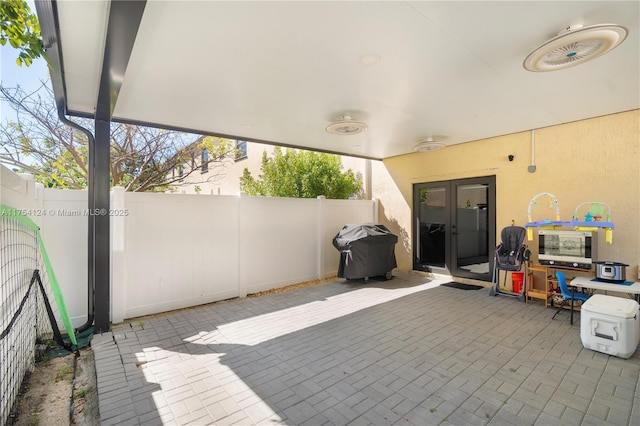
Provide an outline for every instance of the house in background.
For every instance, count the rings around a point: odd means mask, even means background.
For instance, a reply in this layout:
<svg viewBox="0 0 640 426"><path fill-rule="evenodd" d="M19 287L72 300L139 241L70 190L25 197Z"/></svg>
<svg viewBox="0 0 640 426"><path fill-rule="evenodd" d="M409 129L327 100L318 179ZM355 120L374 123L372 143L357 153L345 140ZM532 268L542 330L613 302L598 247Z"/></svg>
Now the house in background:
<svg viewBox="0 0 640 426"><path fill-rule="evenodd" d="M211 159L206 150L201 150L199 154L194 155L190 163L182 165L173 170L173 175L179 177L181 173L186 177L177 184L172 185L172 191L185 194L236 195L240 192L240 179L246 167L256 179L261 172L261 166L263 154L271 155L274 145L236 140L230 142L235 145L236 152L219 159ZM357 198L371 199L371 160L349 156L340 156L344 171L351 169L362 183L362 193L353 197ZM196 168L193 172L187 173Z"/></svg>

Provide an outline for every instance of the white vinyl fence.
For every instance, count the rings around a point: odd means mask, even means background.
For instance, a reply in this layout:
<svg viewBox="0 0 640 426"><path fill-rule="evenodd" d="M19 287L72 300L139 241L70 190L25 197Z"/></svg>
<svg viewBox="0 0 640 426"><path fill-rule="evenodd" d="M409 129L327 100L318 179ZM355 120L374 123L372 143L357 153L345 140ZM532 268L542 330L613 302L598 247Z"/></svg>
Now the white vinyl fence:
<svg viewBox="0 0 640 426"><path fill-rule="evenodd" d="M227 299L301 282L333 276L338 272L339 254L332 244L332 239L344 224L377 222L377 205L376 201L356 200L300 199L239 196L133 193L116 188L112 192L111 213L112 284L111 307L112 322L117 323L130 318ZM87 192L45 189L31 180L14 175L2 180L2 202L18 209L32 209L66 301L74 326L82 325L87 319ZM5 181L15 186L30 186L21 197L5 189ZM13 174L3 167L3 176Z"/></svg>

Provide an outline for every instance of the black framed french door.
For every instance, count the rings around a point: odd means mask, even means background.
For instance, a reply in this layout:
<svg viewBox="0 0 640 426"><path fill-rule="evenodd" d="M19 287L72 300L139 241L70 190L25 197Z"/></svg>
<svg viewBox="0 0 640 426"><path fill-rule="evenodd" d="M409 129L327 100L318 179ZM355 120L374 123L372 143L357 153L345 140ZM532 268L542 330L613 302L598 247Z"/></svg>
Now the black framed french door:
<svg viewBox="0 0 640 426"><path fill-rule="evenodd" d="M486 281L491 281L491 273L493 265L493 254L496 245L495 204L495 176L472 178L413 184L413 269L440 273Z"/></svg>

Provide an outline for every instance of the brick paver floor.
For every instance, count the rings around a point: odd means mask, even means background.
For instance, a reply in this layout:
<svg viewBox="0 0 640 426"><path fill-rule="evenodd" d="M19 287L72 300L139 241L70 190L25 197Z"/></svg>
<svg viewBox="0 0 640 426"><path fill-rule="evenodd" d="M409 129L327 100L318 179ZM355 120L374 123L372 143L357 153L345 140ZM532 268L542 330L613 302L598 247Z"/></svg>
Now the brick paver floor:
<svg viewBox="0 0 640 426"><path fill-rule="evenodd" d="M138 319L114 326L111 332L95 336L92 344L96 362L101 425L275 425L447 425L640 425L640 350L626 360L582 348L579 320L570 326L568 311L551 320L554 312L538 302L523 304L514 298L489 296L488 289L462 290L438 285L442 282L418 275L397 273L393 280L363 282L339 280L275 294L227 301Z"/></svg>

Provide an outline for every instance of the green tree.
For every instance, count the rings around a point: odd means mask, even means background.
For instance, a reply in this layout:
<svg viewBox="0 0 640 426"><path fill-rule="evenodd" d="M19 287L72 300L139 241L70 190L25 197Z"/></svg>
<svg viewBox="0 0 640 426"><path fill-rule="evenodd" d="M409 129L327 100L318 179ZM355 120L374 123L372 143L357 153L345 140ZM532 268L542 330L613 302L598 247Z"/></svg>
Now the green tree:
<svg viewBox="0 0 640 426"><path fill-rule="evenodd" d="M41 56L47 58L42 41L39 23L37 16L33 14L26 1L22 0L2 0L0 3L0 45L4 46L8 42L14 48L20 52L15 62L20 66L24 65L29 66L37 58Z"/></svg>
<svg viewBox="0 0 640 426"><path fill-rule="evenodd" d="M196 135L160 129L117 123L112 123L110 136L111 154L110 172L112 185L124 187L128 191L150 191L163 192L185 184L201 183L197 179L210 179L223 177L223 162L232 162L236 151L233 141L221 138ZM0 123L0 162L10 165L17 171L33 174L36 180L51 188L82 189L87 186L87 168L88 146L86 135L60 122L56 110L51 89L43 83L43 88L29 95L19 88L9 89L0 86L0 95L16 112L16 120ZM93 132L94 120L75 118L76 123ZM204 148L208 152L207 174L195 173L203 167L201 155Z"/></svg>
<svg viewBox="0 0 640 426"><path fill-rule="evenodd" d="M339 156L332 154L296 150L288 148L283 152L280 147L275 147L270 158L265 151L263 155L261 169L262 173L255 179L246 167L240 179L240 190L252 196L263 196L305 198L313 198L322 195L332 199L345 199L362 192L362 184L357 178L352 170L342 171L342 164Z"/></svg>

